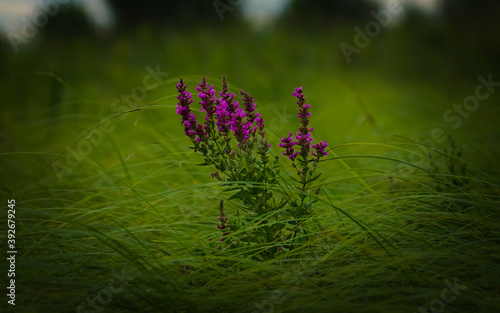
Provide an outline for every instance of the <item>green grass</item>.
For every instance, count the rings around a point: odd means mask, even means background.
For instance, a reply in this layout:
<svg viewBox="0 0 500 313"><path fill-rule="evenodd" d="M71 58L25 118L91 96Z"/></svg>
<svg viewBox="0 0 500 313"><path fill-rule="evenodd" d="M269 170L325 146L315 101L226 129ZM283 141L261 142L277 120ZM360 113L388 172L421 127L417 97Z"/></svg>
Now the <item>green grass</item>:
<svg viewBox="0 0 500 313"><path fill-rule="evenodd" d="M444 280L466 286L446 308L445 312L494 312L499 310L499 188L495 163L499 151L494 139L498 126L483 122L498 112L495 93L459 130L452 130L441 120L443 112L475 90L475 78L458 80L459 92L437 81L418 79L418 71L408 71L406 80L399 79L398 65L374 64L370 61L381 47L375 42L359 55L360 61L347 68L336 51L339 42L351 36L348 28L317 35L279 33L274 36L256 36L250 42L235 30L222 33L233 41L221 40L221 33L191 29L189 39L172 32L159 42L141 33L117 38L105 53L76 40L66 43L71 54L64 57L42 45L28 55L9 55L9 73L30 73L11 76L2 89L2 128L0 186L3 199L17 199L17 302L13 312L74 312L80 304L118 287L103 312L256 312L260 306L265 312L412 312L436 302L447 285ZM233 232L225 242L219 242L220 232L216 229L219 200L224 199L230 221L244 216L242 209L210 176L207 168L196 166L203 159L189 149L190 142L184 137L175 110L175 85L180 75L185 78L191 92L204 74L219 89L220 76L225 73L235 92L241 87L257 98L257 107L264 117L273 153L279 156L278 139L298 127L292 90L301 84L312 110L311 123L318 138L326 140L332 149L320 168L322 175L314 187L323 188L308 224L308 237L284 237L299 246L265 261L256 257L264 249L278 249L277 245L231 245L244 232ZM146 99L123 120L110 109L110 103L142 82L146 67L158 65L171 76L159 87L148 92ZM444 127L464 150L463 162L458 160L447 142L433 149L422 149L418 142L427 138L434 127ZM65 152L67 146L75 150L82 142L91 143L91 152L79 162ZM95 129L108 120L115 128L97 143ZM54 160L69 168L60 181L53 170ZM467 174L448 164L467 162ZM281 175L293 175L290 166L283 160ZM127 278L122 290L113 278L117 275ZM41 69L61 77L63 83L51 75L32 73ZM399 171L401 163L409 166L412 171ZM256 222L248 230L260 227Z"/></svg>
<svg viewBox="0 0 500 313"><path fill-rule="evenodd" d="M217 241L221 234L216 230L217 200L229 198L220 186L202 177L191 160L181 165L187 169L173 173L168 165L132 186L112 173L121 169L100 170L93 175L79 175L83 180L70 188L55 188L29 192L19 197L17 206L22 226L18 226L21 255L18 271L22 273L18 283L31 297L20 296L20 305L45 311L64 312L75 308L89 297L95 297L113 278L112 271L124 271L132 279L105 309L112 311L242 312L255 310L254 305L274 303L275 312L328 311L333 305L343 312L393 312L410 311L440 297L444 279L455 281L467 287L448 308L463 311L485 312L497 309L500 304L495 298L498 288L495 271L498 265L498 185L471 174L468 186L458 187L451 180L464 178L447 173L439 174L416 170L412 175L400 175L376 166L380 161L357 150L356 154L345 153L324 163L323 171L336 173L317 183L325 190L310 220L313 230L298 248L266 261L251 258L266 246L232 248L230 242L239 238L236 232L224 244ZM131 178L145 175L141 168L156 167L157 161L147 161L128 168ZM175 182L173 175L193 178L200 177L199 181L167 184L162 182ZM338 169L340 159L347 164L362 158L365 165ZM238 204L227 202L227 215L234 219ZM162 163L178 166L180 157L173 156ZM387 154L400 152L395 148L376 146ZM436 183L441 182L442 190L436 191ZM388 182L387 175L395 177Z"/></svg>

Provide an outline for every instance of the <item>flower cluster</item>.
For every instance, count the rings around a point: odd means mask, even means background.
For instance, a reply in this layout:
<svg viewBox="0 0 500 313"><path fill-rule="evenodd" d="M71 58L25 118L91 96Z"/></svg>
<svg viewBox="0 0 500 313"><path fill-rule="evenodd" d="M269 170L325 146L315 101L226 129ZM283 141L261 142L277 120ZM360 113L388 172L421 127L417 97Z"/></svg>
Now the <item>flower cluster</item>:
<svg viewBox="0 0 500 313"><path fill-rule="evenodd" d="M176 98L180 101L177 105L176 111L179 116L180 114L182 118L181 122L184 126L185 135L193 139L195 138L196 131L196 119L194 113L192 113L190 109L190 104L194 102L191 98L191 93L186 91L187 85L184 85L182 78L176 87L179 94Z"/></svg>
<svg viewBox="0 0 500 313"><path fill-rule="evenodd" d="M289 156L287 157L293 161L294 161L297 156L299 152L294 150L293 146L297 144L297 143L293 141L293 136L291 132L290 132L288 137L285 137L281 138L279 146L285 149L285 150L282 155Z"/></svg>
<svg viewBox="0 0 500 313"><path fill-rule="evenodd" d="M215 104L217 100L215 96L215 91L212 85L208 87L205 76L203 77L202 82L198 85L196 89L199 93L198 97L202 100L200 103L202 106L201 112L206 112L206 120L213 123L213 118L216 108Z"/></svg>
<svg viewBox="0 0 500 313"><path fill-rule="evenodd" d="M315 145L312 145L312 148L316 150L312 152L312 155L317 157L318 158L328 155L328 152L324 150L328 145L325 141L321 141L321 142Z"/></svg>
<svg viewBox="0 0 500 313"><path fill-rule="evenodd" d="M252 142L257 142L255 136L258 129L261 136L261 141L266 143L266 148L270 147L263 137L264 133L263 128L265 123L259 113L255 111L255 100L248 94L241 90L240 92L243 96L244 108L240 108L238 101L234 100L235 94L229 92L227 82L225 77L223 77L222 91L218 94L221 96L217 99L215 90L212 85L208 86L205 76L202 81L195 89L199 92L198 96L201 100L202 112L206 113L204 125L196 124L196 120L195 115L191 112L190 105L193 101L190 93L186 91L187 86L181 79L177 87L179 94L177 98L181 101L177 104L177 114L181 115L181 121L184 126L185 133L195 144L197 149L200 142L207 143L209 138L216 139L221 138L226 141L226 146L229 146L231 131L238 144L238 148L247 153L251 150L249 138L253 138ZM217 126L217 133L214 132L214 125Z"/></svg>
<svg viewBox="0 0 500 313"><path fill-rule="evenodd" d="M262 156L266 153L268 148L271 146L265 138L264 119L260 116L259 112L255 112L255 99L247 93L243 91L239 91L243 97L243 101L245 105L245 111L247 115L249 124L254 126L249 130L249 134L255 138L253 144L257 143L257 139L255 136L257 130L260 136L259 148L259 152Z"/></svg>
<svg viewBox="0 0 500 313"><path fill-rule="evenodd" d="M191 112L190 105L193 101L190 93L186 89L187 87L181 78L177 86L177 89L179 94L177 97L180 101L177 105L176 113L182 116L181 124L183 124L185 133L191 140L196 140L197 144L201 141L206 141L207 137L207 127L197 123L194 113Z"/></svg>
<svg viewBox="0 0 500 313"><path fill-rule="evenodd" d="M310 150L310 144L312 140L311 135L313 128L308 127L309 122L309 118L311 114L308 110L310 107L310 105L305 103L305 99L303 95L303 91L302 87L297 87L293 93L294 96L298 98L297 104L299 108L298 116L300 121L301 126L300 126L296 136L296 145L300 146L300 154L306 163Z"/></svg>
<svg viewBox="0 0 500 313"><path fill-rule="evenodd" d="M238 107L231 115L232 120L231 125L231 131L233 131L239 147L242 148L245 146L250 136L249 127L252 124L248 121L246 121L246 114L244 110Z"/></svg>
<svg viewBox="0 0 500 313"><path fill-rule="evenodd" d="M310 151L311 155L316 157L315 164L323 157L329 154L325 150L328 145L324 140L312 147L315 151L311 151L311 146L312 139L311 134L313 131L313 127L309 128L309 118L311 114L309 111L310 105L305 103L306 101L303 94L303 88L298 86L293 93L294 96L298 98L297 104L299 109L298 114L300 126L294 138L291 132L288 137L283 137L279 146L285 150L283 154L293 161L300 155L305 166L307 166ZM301 147L296 150L293 146ZM295 168L295 163L293 163L293 164Z"/></svg>

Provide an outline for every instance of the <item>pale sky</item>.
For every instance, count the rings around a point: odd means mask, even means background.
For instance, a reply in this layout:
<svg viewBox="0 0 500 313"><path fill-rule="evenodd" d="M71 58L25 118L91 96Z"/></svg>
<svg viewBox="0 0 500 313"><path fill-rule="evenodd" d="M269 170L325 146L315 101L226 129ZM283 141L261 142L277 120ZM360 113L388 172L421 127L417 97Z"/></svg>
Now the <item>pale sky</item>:
<svg viewBox="0 0 500 313"><path fill-rule="evenodd" d="M243 0L241 3L241 8L245 17L251 21L257 28L265 28L272 24L273 20L283 12L290 3L290 0ZM18 32L22 24L22 18L26 17L30 18L35 11L40 9L37 0L0 0L0 32L6 34L11 31ZM70 3L81 7L97 30L106 30L112 26L114 22L114 15L106 0L69 0ZM402 3L414 5L420 9L429 12L434 12L439 6L441 0L398 0ZM378 2L383 7L393 0L371 0ZM49 1L45 2L51 2L58 3L58 0ZM213 14L216 14L214 10Z"/></svg>
<svg viewBox="0 0 500 313"><path fill-rule="evenodd" d="M431 13L438 9L442 1L443 0L399 0L402 4L409 5L413 5L422 10ZM394 0L375 0L378 2L383 3L383 5L389 5L387 4Z"/></svg>
<svg viewBox="0 0 500 313"><path fill-rule="evenodd" d="M23 17L32 18L34 12L40 10L39 1L35 0L0 0L0 31L5 34L11 31L17 33L22 26L22 21ZM97 30L105 30L112 26L114 22L114 15L106 0L66 0L60 2L67 2L69 3L64 5L77 5L85 12L91 23L95 26ZM45 0L44 3L52 3L59 5L57 0L53 0L51 1Z"/></svg>
<svg viewBox="0 0 500 313"><path fill-rule="evenodd" d="M245 17L253 22L254 26L260 29L268 27L272 23L276 16L277 16L283 12L291 2L290 0L243 0L242 5L243 13ZM432 13L438 9L442 0L371 0L379 3L381 7L385 7L392 1L399 1L404 5L412 5L425 12ZM311 0L311 6L313 3Z"/></svg>
<svg viewBox="0 0 500 313"><path fill-rule="evenodd" d="M253 22L254 26L258 28L264 28L272 24L273 20L278 16L285 11L287 7L290 3L290 0L247 0L242 3L243 15L248 19Z"/></svg>

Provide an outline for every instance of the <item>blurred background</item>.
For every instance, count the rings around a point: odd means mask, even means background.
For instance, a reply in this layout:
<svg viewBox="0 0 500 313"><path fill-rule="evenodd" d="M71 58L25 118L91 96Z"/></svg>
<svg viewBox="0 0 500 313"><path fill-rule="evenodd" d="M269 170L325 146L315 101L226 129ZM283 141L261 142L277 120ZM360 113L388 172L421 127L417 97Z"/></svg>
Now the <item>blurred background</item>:
<svg viewBox="0 0 500 313"><path fill-rule="evenodd" d="M492 0L475 1L451 0L378 1L232 0L148 1L116 0L1 0L0 5L0 29L2 34L0 99L1 103L0 146L3 151L38 152L37 167L30 159L29 166L39 168L39 177L55 176L49 169L56 155L70 155L89 131L105 119L111 119L113 131L105 140L91 146L91 153L78 153L89 160L103 164L118 164L119 158L109 152L116 148L126 157L139 142L169 140L182 141L181 151L187 144L175 112L175 84L184 76L192 93L203 75L219 90L221 75L226 75L235 93L241 88L256 98L273 142L296 128L295 100L291 93L296 86L303 86L306 97L312 106L312 123L318 136L334 146L351 141L401 141L400 136L444 148L451 143L445 138L448 134L479 167L495 173L497 169L499 123L498 94L494 89L469 112L457 109L467 97L475 94L479 75L487 80L500 81L498 56L500 45L496 26L500 3ZM122 111L154 105L155 109L116 115ZM140 157L157 157L156 151L136 150ZM65 164L68 173L78 167ZM440 129L434 139L433 131Z"/></svg>

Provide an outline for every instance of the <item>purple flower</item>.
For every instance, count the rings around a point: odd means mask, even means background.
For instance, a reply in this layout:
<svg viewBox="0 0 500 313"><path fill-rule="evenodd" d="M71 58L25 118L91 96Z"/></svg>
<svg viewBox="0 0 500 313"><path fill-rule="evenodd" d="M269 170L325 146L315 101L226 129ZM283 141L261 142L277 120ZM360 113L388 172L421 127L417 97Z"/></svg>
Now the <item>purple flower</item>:
<svg viewBox="0 0 500 313"><path fill-rule="evenodd" d="M325 141L321 141L321 142L315 145L312 145L312 148L316 151L312 151L312 155L317 157L318 161L321 157L328 155L328 152L324 150L328 145Z"/></svg>
<svg viewBox="0 0 500 313"><path fill-rule="evenodd" d="M204 76L201 83L197 86L196 90L200 92L198 96L201 100L202 109L200 110L207 113L205 119L208 121L213 121L213 116L216 110L215 104L217 100L215 96L215 90L211 84L208 88L207 82Z"/></svg>
<svg viewBox="0 0 500 313"><path fill-rule="evenodd" d="M230 92L228 87L227 80L225 76L223 76L222 79L222 90L219 94L221 99L225 100L227 104L227 109L229 113L233 113L236 109L238 105L235 106L234 102L235 94Z"/></svg>
<svg viewBox="0 0 500 313"><path fill-rule="evenodd" d="M216 117L216 124L218 127L219 133L224 134L222 135L227 136L230 130L232 120L231 115L228 109L227 101L223 99L219 99L218 102L215 113Z"/></svg>
<svg viewBox="0 0 500 313"><path fill-rule="evenodd" d="M293 161L297 157L298 153L294 151L294 147L297 143L293 141L293 136L291 132L288 137L284 137L279 140L282 142L278 145L286 150L282 153Z"/></svg>
<svg viewBox="0 0 500 313"><path fill-rule="evenodd" d="M186 92L187 85L185 85L182 78L181 78L177 86L177 89L179 94L177 97L180 101L177 105L176 111L178 115L181 115L181 124L184 125L184 129L185 133L190 139L194 140L196 136L196 129L197 127L195 115L191 112L190 105L193 101L191 98L191 94L187 91Z"/></svg>
<svg viewBox="0 0 500 313"><path fill-rule="evenodd" d="M254 120L256 124L256 126L260 129L258 130L263 131L264 127L264 120L257 111L256 115L255 120Z"/></svg>
<svg viewBox="0 0 500 313"><path fill-rule="evenodd" d="M223 223L225 223L228 219L228 217L223 217L222 215L222 218L219 214L218 219L218 220L222 222Z"/></svg>
<svg viewBox="0 0 500 313"><path fill-rule="evenodd" d="M221 225L217 225L217 229L223 230L228 229L227 220L228 222L228 217L226 217L222 214L224 214L223 210L222 201L221 202L221 210L220 208L221 215L218 216L218 219L221 223ZM225 236L229 234L230 233L224 232L223 231L223 236ZM223 242L225 238L221 239L219 241Z"/></svg>
<svg viewBox="0 0 500 313"><path fill-rule="evenodd" d="M302 87L297 87L293 92L292 94L294 94L292 95L298 98L303 97L302 93L303 91L303 87L301 86Z"/></svg>
<svg viewBox="0 0 500 313"><path fill-rule="evenodd" d="M308 110L310 107L310 105L308 104L304 104L301 109L297 115L300 119L307 119L309 118L311 114Z"/></svg>
<svg viewBox="0 0 500 313"><path fill-rule="evenodd" d="M255 101L256 100L247 93L242 90L240 90L240 92L243 96L243 101L245 105L245 111L249 114L250 114L255 111L255 105L256 107Z"/></svg>
<svg viewBox="0 0 500 313"><path fill-rule="evenodd" d="M196 137L196 142L204 141L204 142L208 140L209 135L208 134L208 128L206 124L205 127L200 124L197 124L196 127L195 131L197 138Z"/></svg>
<svg viewBox="0 0 500 313"><path fill-rule="evenodd" d="M292 161L300 154L306 166L308 162L309 152L314 156L316 156L315 164L322 157L329 154L325 150L328 144L324 141L312 146L315 151L311 151L311 145L312 140L311 133L313 132L313 128L308 126L309 124L309 118L311 114L309 111L310 105L305 103L306 101L303 95L303 87L298 87L293 91L293 95L298 98L297 104L298 106L298 116L300 120L300 126L293 141L291 132L289 137L281 138L281 142L280 147L285 149L284 155L288 156ZM299 151L295 151L294 146L296 145L300 147Z"/></svg>
<svg viewBox="0 0 500 313"><path fill-rule="evenodd" d="M263 128L263 121L258 112L255 112L255 99L252 97L247 93L240 89L240 93L243 97L244 108L247 118L247 127L249 130L249 135L254 136L256 132L259 127L258 126L254 126L254 122L258 117L262 125L262 130Z"/></svg>
<svg viewBox="0 0 500 313"><path fill-rule="evenodd" d="M244 149L246 145L248 139L250 135L249 124L245 120L246 115L245 111L238 107L231 115L232 120L231 125L231 131L233 131L236 139L239 143L238 146Z"/></svg>
<svg viewBox="0 0 500 313"><path fill-rule="evenodd" d="M306 101L303 95L303 88L298 86L293 93L294 96L298 98L297 104L299 108L298 116L300 120L301 127L299 129L295 138L297 141L297 145L301 146L300 154L303 158L306 162L310 149L310 144L312 140L310 133L313 129L308 127L309 122L309 118L311 114L308 110L310 107L310 105L305 103Z"/></svg>
<svg viewBox="0 0 500 313"><path fill-rule="evenodd" d="M259 149L262 156L265 157L265 155L271 146L268 142L266 138L265 140L264 120L257 111L256 116L254 121L256 125L257 126L254 127L259 129L260 140L260 144Z"/></svg>
<svg viewBox="0 0 500 313"><path fill-rule="evenodd" d="M306 128L306 132L302 132L304 128L300 128L295 137L296 141L296 145L300 146L300 155L304 156L304 160L305 160L310 150L310 145L312 141L311 135L309 132L310 130Z"/></svg>

